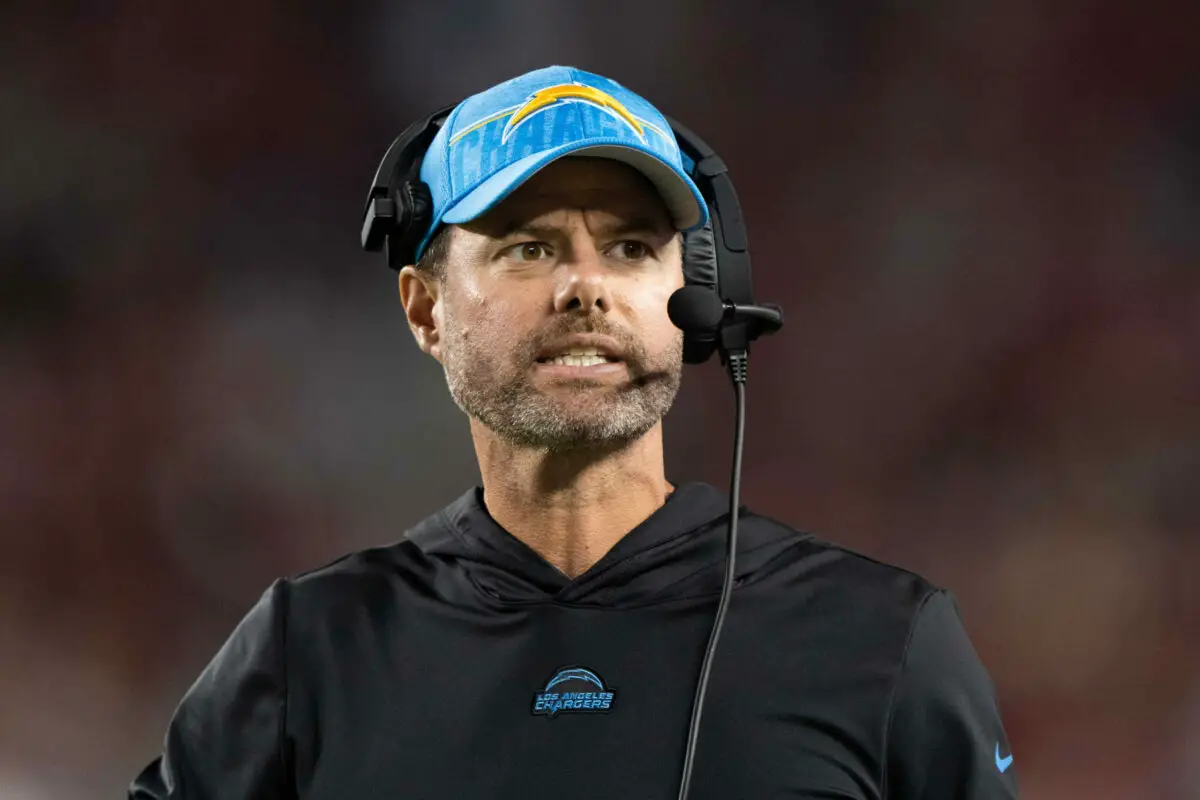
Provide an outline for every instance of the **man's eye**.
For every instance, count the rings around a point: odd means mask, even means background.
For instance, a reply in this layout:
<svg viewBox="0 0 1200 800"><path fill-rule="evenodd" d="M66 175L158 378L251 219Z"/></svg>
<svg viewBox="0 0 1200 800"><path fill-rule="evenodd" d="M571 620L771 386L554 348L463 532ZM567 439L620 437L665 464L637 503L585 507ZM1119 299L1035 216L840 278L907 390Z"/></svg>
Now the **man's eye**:
<svg viewBox="0 0 1200 800"><path fill-rule="evenodd" d="M514 245L509 249L509 253L515 260L524 262L535 261L547 255L547 244L540 242L525 242Z"/></svg>
<svg viewBox="0 0 1200 800"><path fill-rule="evenodd" d="M633 261L639 261L652 256L651 248L643 242L636 240L625 240L616 243L611 252L616 256L623 259Z"/></svg>

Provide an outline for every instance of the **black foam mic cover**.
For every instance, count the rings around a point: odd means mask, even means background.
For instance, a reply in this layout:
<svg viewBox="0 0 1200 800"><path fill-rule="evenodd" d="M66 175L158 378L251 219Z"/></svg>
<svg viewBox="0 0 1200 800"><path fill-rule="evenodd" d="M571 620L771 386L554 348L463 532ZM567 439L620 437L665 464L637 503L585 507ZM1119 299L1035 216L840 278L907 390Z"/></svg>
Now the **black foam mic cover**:
<svg viewBox="0 0 1200 800"><path fill-rule="evenodd" d="M718 328L724 315L725 309L720 297L712 290L701 286L692 286L688 285L676 290L668 300L668 316L674 325L686 333L702 333L714 331Z"/></svg>

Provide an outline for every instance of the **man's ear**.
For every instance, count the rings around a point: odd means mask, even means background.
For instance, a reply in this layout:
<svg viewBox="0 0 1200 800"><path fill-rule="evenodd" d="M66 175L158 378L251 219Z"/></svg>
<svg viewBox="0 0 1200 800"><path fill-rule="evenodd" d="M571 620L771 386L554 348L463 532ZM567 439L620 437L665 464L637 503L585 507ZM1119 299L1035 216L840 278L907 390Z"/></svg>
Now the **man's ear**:
<svg viewBox="0 0 1200 800"><path fill-rule="evenodd" d="M401 302L404 308L409 326L418 345L422 351L441 361L440 342L441 318L440 296L441 286L438 280L410 265L403 268L399 274L399 290Z"/></svg>

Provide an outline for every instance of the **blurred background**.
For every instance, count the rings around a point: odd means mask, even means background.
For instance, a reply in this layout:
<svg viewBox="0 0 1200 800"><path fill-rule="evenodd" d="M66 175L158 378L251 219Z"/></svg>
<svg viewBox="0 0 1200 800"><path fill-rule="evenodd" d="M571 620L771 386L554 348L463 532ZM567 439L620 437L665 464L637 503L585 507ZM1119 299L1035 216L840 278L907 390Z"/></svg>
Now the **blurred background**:
<svg viewBox="0 0 1200 800"><path fill-rule="evenodd" d="M479 480L464 419L450 401L439 368L418 353L404 322L392 272L357 246L363 198L384 148L414 118L529 69L559 62L603 73L639 92L706 138L729 163L748 218L759 298L784 304L789 327L755 350L743 498L758 511L920 573L956 592L969 632L996 683L1026 798L1200 798L1200 49L1193 3L1046 3L1033 0L797 2L678 0L583 2L126 2L55 4L8 0L0 16L0 379L0 796L5 800L123 797L127 782L156 754L175 703L272 578L320 565L347 551L387 542ZM723 373L714 365L690 369L667 426L669 476L726 486L733 408Z"/></svg>

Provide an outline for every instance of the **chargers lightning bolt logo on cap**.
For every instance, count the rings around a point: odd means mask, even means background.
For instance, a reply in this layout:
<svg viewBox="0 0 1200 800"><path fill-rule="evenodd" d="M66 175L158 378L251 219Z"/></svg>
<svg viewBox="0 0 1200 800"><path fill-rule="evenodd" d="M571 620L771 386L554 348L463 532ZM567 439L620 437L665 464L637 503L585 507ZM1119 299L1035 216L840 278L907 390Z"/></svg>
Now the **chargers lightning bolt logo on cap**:
<svg viewBox="0 0 1200 800"><path fill-rule="evenodd" d="M645 130L643 124L626 109L624 105L610 95L595 87L578 84L561 84L536 91L514 112L507 122L502 132L501 141L505 143L517 127L541 110L561 102L584 102L602 109L628 124L644 142Z"/></svg>

